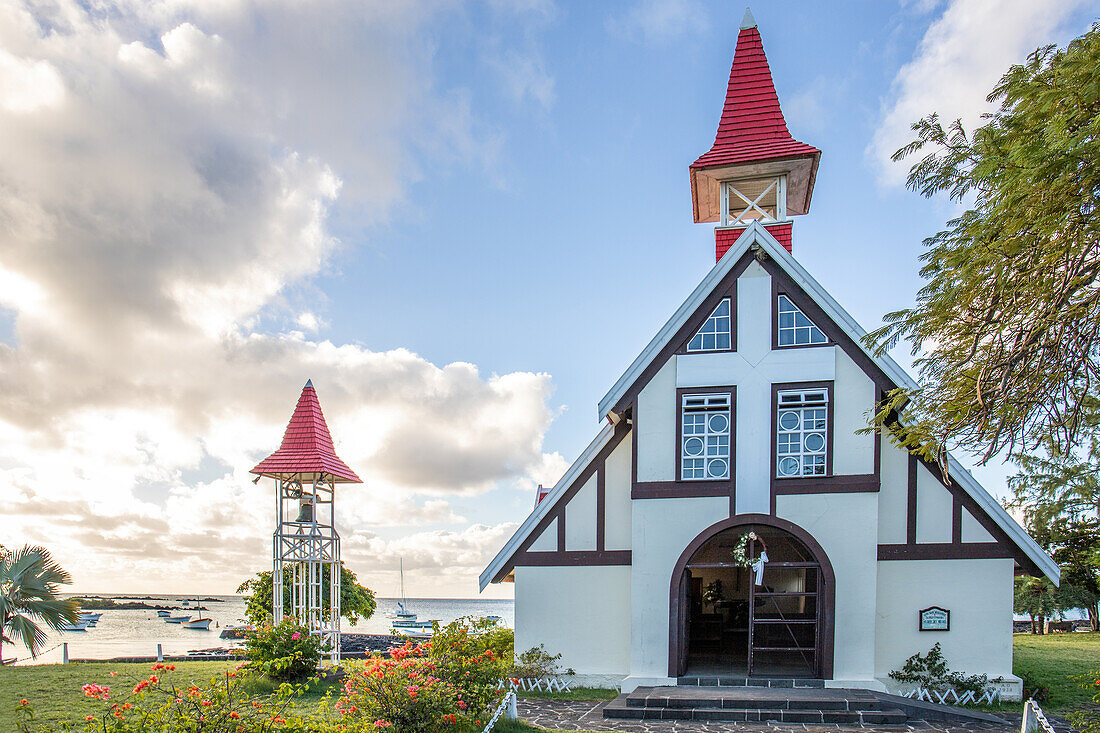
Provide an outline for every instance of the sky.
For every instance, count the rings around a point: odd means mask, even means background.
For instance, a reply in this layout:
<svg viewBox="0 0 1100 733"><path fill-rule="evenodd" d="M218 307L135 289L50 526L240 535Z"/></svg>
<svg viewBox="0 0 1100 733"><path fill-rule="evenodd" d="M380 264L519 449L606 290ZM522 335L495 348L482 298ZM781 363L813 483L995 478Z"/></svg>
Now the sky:
<svg viewBox="0 0 1100 733"><path fill-rule="evenodd" d="M379 596L394 595L401 557L410 597L475 597L478 574L532 508L535 485L551 485L600 428L595 404L714 263L712 225L692 223L687 166L713 142L744 5L712 0L638 0L600 3L533 0L366 2L359 0L0 0L0 493L4 509L0 545L44 544L73 575L76 592L226 593L270 563L273 484L252 482L248 470L276 447L304 382L313 379L340 455L366 482L338 487L337 510L345 562ZM789 127L796 138L823 150L811 211L794 223L794 254L866 329L914 301L922 242L958 210L947 200L922 198L904 188L906 165L889 162L915 120L932 111L974 127L997 78L1039 45L1065 42L1089 29L1100 8L1084 1L872 0L848 3L768 2L753 7ZM1002 497L1010 465L975 469L990 491ZM500 584L486 595L507 598L512 586Z"/></svg>

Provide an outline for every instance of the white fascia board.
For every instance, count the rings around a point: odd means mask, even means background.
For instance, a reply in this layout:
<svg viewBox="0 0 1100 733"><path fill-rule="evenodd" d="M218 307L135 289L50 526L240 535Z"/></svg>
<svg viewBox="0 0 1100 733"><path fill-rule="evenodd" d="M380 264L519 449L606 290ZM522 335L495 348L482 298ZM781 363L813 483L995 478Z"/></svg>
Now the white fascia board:
<svg viewBox="0 0 1100 733"><path fill-rule="evenodd" d="M608 422L604 422L603 427L589 445L567 470L543 500L536 507L485 569L479 577L479 588L482 592L496 575L509 561L543 518L551 511L578 476L609 442L615 431L615 427Z"/></svg>
<svg viewBox="0 0 1100 733"><path fill-rule="evenodd" d="M888 354L876 355L862 342L866 332L774 237L759 222L753 222L680 307L600 402L599 409L601 419L607 416L616 403L717 285L750 246L757 244L772 258L897 386L913 390L920 387ZM1059 583L1060 571L1057 565L972 475L963 468L954 457L949 455L948 460L950 474L1042 571L1054 583Z"/></svg>
<svg viewBox="0 0 1100 733"><path fill-rule="evenodd" d="M599 404L599 419L604 420L609 414L619 400L682 326L729 271L754 241L754 233L756 229L763 231L754 221L741 235L661 329L601 400Z"/></svg>

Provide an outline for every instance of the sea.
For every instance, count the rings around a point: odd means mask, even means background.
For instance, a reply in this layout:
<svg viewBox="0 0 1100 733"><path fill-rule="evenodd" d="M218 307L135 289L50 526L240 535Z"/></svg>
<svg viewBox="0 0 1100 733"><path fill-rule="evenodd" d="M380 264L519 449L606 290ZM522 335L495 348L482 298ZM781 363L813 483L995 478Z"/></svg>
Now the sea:
<svg viewBox="0 0 1100 733"><path fill-rule="evenodd" d="M198 602L194 596L148 594L144 595L94 594L97 598L108 598L118 601L141 601L151 605L191 607L199 605L207 609L201 613L214 621L209 631L184 629L181 625L165 623L152 609L94 611L102 614L96 626L85 631L52 632L43 647L46 651L33 659L22 645L5 645L3 655L7 659L18 657L17 665L61 663L62 659L62 644L67 642L69 659L106 659L123 656L148 656L156 654L157 644L161 644L164 654L184 654L192 650L238 646L240 642L219 638L220 631L224 626L243 624L246 606L242 597L237 595L201 596ZM463 616L483 617L493 615L501 617L505 626L514 627L514 601L510 599L430 599L407 598L405 606L421 620L436 620L447 623ZM385 615L396 610L398 598L378 598L376 614L353 625L343 618L341 632L356 633L389 634L392 620ZM174 616L186 615L186 611L177 611Z"/></svg>

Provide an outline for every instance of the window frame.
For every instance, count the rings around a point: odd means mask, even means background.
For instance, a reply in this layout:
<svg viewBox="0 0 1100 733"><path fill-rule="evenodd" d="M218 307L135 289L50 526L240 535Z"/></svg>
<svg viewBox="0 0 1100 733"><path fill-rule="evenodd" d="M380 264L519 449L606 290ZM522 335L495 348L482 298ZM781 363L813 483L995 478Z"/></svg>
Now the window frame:
<svg viewBox="0 0 1100 733"><path fill-rule="evenodd" d="M684 345L684 354L717 353L735 351L735 319L734 300L731 295L723 295L709 310L706 317L692 333ZM703 348L695 349L691 348L691 343L712 318L714 313L724 302L729 304L727 310L729 345L724 348L715 348L711 349ZM721 333L716 331L715 334Z"/></svg>
<svg viewBox="0 0 1100 733"><path fill-rule="evenodd" d="M771 482L801 482L811 483L818 482L833 476L833 467L835 398L834 381L826 381L783 383L772 384L771 435ZM825 462L823 474L806 475L801 473L793 476L784 476L780 474L778 445L779 427L778 419L780 406L779 400L781 393L802 392L811 392L814 391L824 391L826 395L825 406L826 410L825 421Z"/></svg>
<svg viewBox="0 0 1100 733"><path fill-rule="evenodd" d="M792 295L789 289L780 288L773 277L772 300L772 350L791 349L818 348L836 346L837 342L830 328L832 322L822 313L813 312L817 306L808 307L801 297L796 294ZM805 317L810 320L825 337L825 341L820 343L796 344L780 345L780 314L779 297L785 297L795 307L800 310Z"/></svg>
<svg viewBox="0 0 1100 733"><path fill-rule="evenodd" d="M674 475L676 483L695 484L733 484L735 476L736 444L736 387L731 385L682 388L676 389L676 412L675 471ZM720 478L705 477L697 478L685 477L683 464L684 422L684 404L686 397L723 396L729 398L728 453L727 463L728 469L727 476Z"/></svg>

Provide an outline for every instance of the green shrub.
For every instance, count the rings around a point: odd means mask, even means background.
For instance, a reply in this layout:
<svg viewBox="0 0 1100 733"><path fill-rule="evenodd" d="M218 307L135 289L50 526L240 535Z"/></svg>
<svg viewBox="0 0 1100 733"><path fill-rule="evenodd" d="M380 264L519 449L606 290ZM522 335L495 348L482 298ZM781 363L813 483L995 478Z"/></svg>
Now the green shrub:
<svg viewBox="0 0 1100 733"><path fill-rule="evenodd" d="M245 646L249 661L248 668L278 682L300 680L312 675L316 672L322 651L322 639L292 617L286 617L279 624L263 626L247 633Z"/></svg>
<svg viewBox="0 0 1100 733"><path fill-rule="evenodd" d="M541 678L557 676L562 673L558 664L562 654L551 655L541 643L538 647L533 647L518 655L511 671L511 676L518 678ZM572 674L574 670L568 669L565 674Z"/></svg>
<svg viewBox="0 0 1100 733"><path fill-rule="evenodd" d="M66 731L84 731L88 733L216 733L257 733L273 731L293 731L297 733L326 733L332 730L331 724L317 717L299 717L290 710L291 701L309 686L284 684L271 696L249 697L241 687L242 674L235 670L214 678L204 685L177 686L173 680L174 664L152 664L152 674L137 683L132 690L112 689L111 685L85 684L82 689L85 696L102 701L101 713L87 715L83 725L75 727L68 723L44 729L35 728L33 718L33 708L29 702L20 701L22 713L18 726L19 733L32 733L37 730Z"/></svg>
<svg viewBox="0 0 1100 733"><path fill-rule="evenodd" d="M949 670L946 660L942 652L941 644L937 642L926 655L915 654L908 658L900 671L896 670L889 673L890 677L900 682L913 684L931 690L945 691L952 688L959 694L972 691L977 694L985 690L989 682L987 675L975 675L969 676Z"/></svg>

